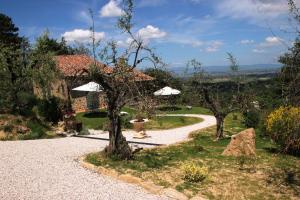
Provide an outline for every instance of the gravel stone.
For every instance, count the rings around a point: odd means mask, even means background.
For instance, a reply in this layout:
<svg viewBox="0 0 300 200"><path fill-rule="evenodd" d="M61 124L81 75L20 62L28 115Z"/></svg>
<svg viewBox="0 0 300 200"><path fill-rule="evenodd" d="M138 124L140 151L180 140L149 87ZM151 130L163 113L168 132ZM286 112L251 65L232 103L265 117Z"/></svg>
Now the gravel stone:
<svg viewBox="0 0 300 200"><path fill-rule="evenodd" d="M138 200L167 199L167 197L154 195L135 185L122 182L107 176L102 175L88 170L82 167L77 161L79 157L85 154L102 150L107 145L108 141L69 137L67 138L38 140L24 141L10 141L0 142L0 200L13 200L17 199L22 200L95 200L115 200L119 199L124 200ZM124 131L127 140L147 142L163 144L172 144L187 139L190 132L215 125L216 121L213 116L205 115L192 115L188 114L183 116L200 117L205 121L192 125L168 130L154 131L146 131L152 137L141 140L137 139L133 139L133 131ZM99 132L97 136L109 138L107 132ZM181 116L183 115L172 115L175 116Z"/></svg>
<svg viewBox="0 0 300 200"><path fill-rule="evenodd" d="M65 200L91 200L96 199L100 200L129 199L144 200L151 199L166 199L165 197L153 195L139 187L132 184L125 183L114 179L88 170L82 167L76 160L81 156L88 153L102 150L107 145L107 141L101 141L89 139L77 138L70 138L37 140L27 141L12 141L0 142L0 199L11 200L19 199L26 200L52 200L56 199Z"/></svg>

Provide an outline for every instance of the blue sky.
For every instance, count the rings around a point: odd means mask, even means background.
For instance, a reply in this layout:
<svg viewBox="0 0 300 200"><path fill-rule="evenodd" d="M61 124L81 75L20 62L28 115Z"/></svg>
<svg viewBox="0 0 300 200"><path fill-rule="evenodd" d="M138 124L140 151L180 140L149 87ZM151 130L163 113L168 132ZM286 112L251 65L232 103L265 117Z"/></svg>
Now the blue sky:
<svg viewBox="0 0 300 200"><path fill-rule="evenodd" d="M277 63L278 56L287 51L295 36L293 29L288 19L288 12L286 0L135 0L134 32L139 35L152 46L171 67L184 66L187 61L196 58L205 65L227 65L226 52L233 53L241 65L250 64L270 64ZM92 8L96 16L96 36L104 41L113 39L117 41L120 46L126 45L127 36L122 35L115 25L117 18L122 12L119 0L28 0L24 1L18 0L1 0L0 12L10 16L20 29L20 33L33 40L47 28L53 37L58 38L64 36L71 45L74 41L87 42L90 34L89 29L91 22L88 16L88 9Z"/></svg>

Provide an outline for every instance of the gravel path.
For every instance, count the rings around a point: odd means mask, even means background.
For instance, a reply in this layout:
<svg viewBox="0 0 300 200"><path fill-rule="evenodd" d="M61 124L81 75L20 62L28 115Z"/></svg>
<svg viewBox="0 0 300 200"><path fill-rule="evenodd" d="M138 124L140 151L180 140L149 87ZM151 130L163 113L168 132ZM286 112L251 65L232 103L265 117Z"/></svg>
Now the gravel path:
<svg viewBox="0 0 300 200"><path fill-rule="evenodd" d="M216 120L214 116L209 115L187 114L173 114L169 115L163 115L166 116L180 116L193 117L202 118L203 120L202 122L187 126L171 129L166 130L162 130L146 131L147 135L151 136L150 137L143 139L137 139L133 138L134 131L129 130L127 131L123 131L123 134L129 142L130 141L143 142L161 144L167 144L165 145L181 142L187 139L190 133L197 130L212 126L216 124ZM96 131L94 130L90 132L92 133L91 137L108 138L109 136L108 132L100 131Z"/></svg>
<svg viewBox="0 0 300 200"><path fill-rule="evenodd" d="M53 200L59 199L74 200L82 200L97 199L101 200L128 199L134 199L138 200L143 199L163 199L161 197L150 194L146 191L139 187L134 185L121 182L113 179L87 170L80 166L76 159L82 155L88 153L102 150L108 142L95 140L78 138L63 138L61 139L25 141L0 142L0 200L15 200L20 199L25 200L42 200L46 199Z"/></svg>
<svg viewBox="0 0 300 200"><path fill-rule="evenodd" d="M137 186L119 181L103 175L92 172L83 168L76 160L81 156L88 153L102 150L107 145L107 141L95 140L79 138L60 138L62 139L19 141L0 142L0 199L11 200L20 199L25 200L41 200L48 199L54 200L58 199L75 200L82 200L97 199L102 200L127 199L134 200L161 199L165 199L164 197L152 195L141 188ZM210 126L215 125L215 117L204 115L185 115L203 118L205 121L193 125L169 130L157 131L150 131L146 132L152 137L142 140L135 141L151 142L165 144L175 143L186 139L189 133L196 130ZM126 130L125 135L128 139L132 140L132 132ZM102 137L107 134L101 134Z"/></svg>

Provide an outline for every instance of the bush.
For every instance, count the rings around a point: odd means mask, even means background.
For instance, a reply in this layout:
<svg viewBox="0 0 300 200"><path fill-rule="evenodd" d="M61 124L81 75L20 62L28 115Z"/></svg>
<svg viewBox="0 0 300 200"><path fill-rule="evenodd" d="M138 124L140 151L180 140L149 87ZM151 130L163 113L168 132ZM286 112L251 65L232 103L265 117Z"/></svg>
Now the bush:
<svg viewBox="0 0 300 200"><path fill-rule="evenodd" d="M40 100L40 101L37 108L38 110L38 115L40 115L45 120L49 122L57 123L61 118L62 120L62 109L63 105L59 98L55 98L57 97L53 97L48 100Z"/></svg>
<svg viewBox="0 0 300 200"><path fill-rule="evenodd" d="M21 140L29 140L38 139L46 137L47 126L46 128L41 122L34 120L32 120L27 123L27 127L31 129L30 133L22 135L18 135L18 139Z"/></svg>
<svg viewBox="0 0 300 200"><path fill-rule="evenodd" d="M276 143L280 146L282 151L286 153L288 152L291 153L299 153L300 151L300 108L296 107L280 107L280 108L272 112L267 118L267 122L266 123L267 127L267 132Z"/></svg>
<svg viewBox="0 0 300 200"><path fill-rule="evenodd" d="M37 99L35 95L27 92L20 92L19 94L18 92L18 97L19 113L22 115L26 116L30 116L34 113L32 113L32 109L37 103Z"/></svg>
<svg viewBox="0 0 300 200"><path fill-rule="evenodd" d="M79 135L90 135L90 133L88 129L87 128L83 128L78 134Z"/></svg>
<svg viewBox="0 0 300 200"><path fill-rule="evenodd" d="M247 128L257 128L258 124L259 126L260 118L260 114L259 112L254 110L249 110L251 111L244 112L243 115L244 118L243 123Z"/></svg>
<svg viewBox="0 0 300 200"><path fill-rule="evenodd" d="M132 116L130 115L124 115L126 116L122 116L121 119L121 123L123 128L127 129L131 129L133 126L130 122L130 121L132 118Z"/></svg>
<svg viewBox="0 0 300 200"><path fill-rule="evenodd" d="M194 164L196 163L184 163L182 166L183 174L184 172L183 178L185 181L190 182L200 182L204 180L208 175L208 168L204 166Z"/></svg>

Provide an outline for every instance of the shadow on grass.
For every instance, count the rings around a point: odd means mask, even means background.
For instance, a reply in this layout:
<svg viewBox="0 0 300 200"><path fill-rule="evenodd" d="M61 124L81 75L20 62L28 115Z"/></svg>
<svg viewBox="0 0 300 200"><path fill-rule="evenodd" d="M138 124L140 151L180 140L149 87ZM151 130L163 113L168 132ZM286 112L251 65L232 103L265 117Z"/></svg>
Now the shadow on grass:
<svg viewBox="0 0 300 200"><path fill-rule="evenodd" d="M90 113L85 113L83 116L83 117L88 118L106 118L107 116L107 112L94 112Z"/></svg>
<svg viewBox="0 0 300 200"><path fill-rule="evenodd" d="M182 108L175 106L166 106L158 108L158 110L163 111L175 111L182 110Z"/></svg>

